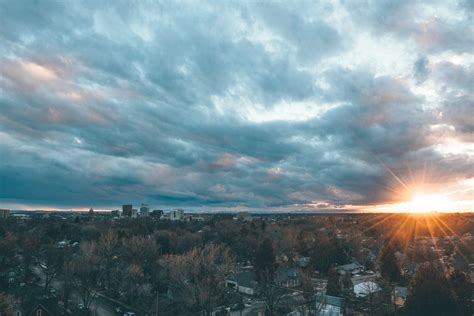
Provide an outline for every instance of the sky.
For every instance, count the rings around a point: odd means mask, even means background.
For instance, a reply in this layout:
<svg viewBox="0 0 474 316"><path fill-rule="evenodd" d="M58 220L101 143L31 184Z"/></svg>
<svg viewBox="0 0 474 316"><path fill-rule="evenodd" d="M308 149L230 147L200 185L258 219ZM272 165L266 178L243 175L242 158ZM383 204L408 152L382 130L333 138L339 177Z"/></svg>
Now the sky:
<svg viewBox="0 0 474 316"><path fill-rule="evenodd" d="M411 1L363 0L270 2L244 1L27 1L0 0L0 206L15 209L112 209L127 203L148 203L154 208L185 208L207 210L395 210L418 194L435 197L434 201L449 201L449 210L474 211L474 1Z"/></svg>

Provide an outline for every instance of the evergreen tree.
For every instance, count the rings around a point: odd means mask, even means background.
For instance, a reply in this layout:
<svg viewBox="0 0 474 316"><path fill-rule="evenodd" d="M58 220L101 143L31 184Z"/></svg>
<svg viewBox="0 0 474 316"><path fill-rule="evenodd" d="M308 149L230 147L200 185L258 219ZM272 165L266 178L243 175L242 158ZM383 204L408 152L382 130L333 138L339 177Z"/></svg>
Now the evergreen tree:
<svg viewBox="0 0 474 316"><path fill-rule="evenodd" d="M459 309L462 315L474 315L474 310L472 300L473 292L473 288L472 284L469 279L469 276L459 270L455 270L449 277L450 284L452 289L456 295L457 302L458 302Z"/></svg>
<svg viewBox="0 0 474 316"><path fill-rule="evenodd" d="M260 282L265 282L269 283L273 281L276 268L276 262L275 253L271 239L265 238L259 245L256 252L255 259L255 270L257 277Z"/></svg>
<svg viewBox="0 0 474 316"><path fill-rule="evenodd" d="M409 294L405 303L407 315L420 316L428 315L433 316L445 316L460 315L455 296L449 287L448 280L432 266L426 265L420 268L409 286Z"/></svg>
<svg viewBox="0 0 474 316"><path fill-rule="evenodd" d="M391 282L395 282L400 281L401 277L400 269L399 268L396 257L395 257L393 249L390 247L386 247L382 252L380 259L380 265L382 277L384 277L387 281Z"/></svg>
<svg viewBox="0 0 474 316"><path fill-rule="evenodd" d="M341 294L341 288L340 279L338 273L333 269L331 269L329 273L328 278L326 290L326 294L328 295L335 296L340 296Z"/></svg>

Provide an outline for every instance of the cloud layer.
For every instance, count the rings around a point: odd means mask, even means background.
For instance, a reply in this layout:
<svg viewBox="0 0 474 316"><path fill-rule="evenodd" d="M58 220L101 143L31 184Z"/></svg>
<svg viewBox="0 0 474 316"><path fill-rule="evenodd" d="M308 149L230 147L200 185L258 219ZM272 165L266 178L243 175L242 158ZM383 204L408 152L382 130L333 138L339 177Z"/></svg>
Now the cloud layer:
<svg viewBox="0 0 474 316"><path fill-rule="evenodd" d="M112 2L0 1L0 202L9 207L112 207L129 202L168 207L276 209L308 209L357 208L399 202L416 189L447 193L468 208L472 207L474 139L474 31L470 1L448 4L443 1L369 1L362 6L360 1L300 2L294 4L231 2L184 3L116 1Z"/></svg>

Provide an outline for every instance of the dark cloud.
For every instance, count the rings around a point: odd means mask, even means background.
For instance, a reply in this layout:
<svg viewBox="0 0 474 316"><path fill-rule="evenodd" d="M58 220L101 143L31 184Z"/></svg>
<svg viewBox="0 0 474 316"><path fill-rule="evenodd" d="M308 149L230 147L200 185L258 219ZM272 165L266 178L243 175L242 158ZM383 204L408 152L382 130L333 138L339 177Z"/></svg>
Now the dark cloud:
<svg viewBox="0 0 474 316"><path fill-rule="evenodd" d="M427 57L425 56L420 56L416 61L413 67L414 76L416 80L419 84L424 82L427 78L429 74L430 71L429 66L429 61Z"/></svg>
<svg viewBox="0 0 474 316"><path fill-rule="evenodd" d="M435 148L449 137L466 143L472 134L472 66L440 60L440 53L467 54L471 40L467 38L465 5L458 5L459 19L446 20L434 17L423 24L411 12L424 3L377 1L364 4L343 1L343 5L303 3L297 5L234 3L205 3L201 4L126 2L79 3L3 1L0 5L0 91L0 200L7 205L29 205L68 207L88 205L110 207L129 201L135 203L147 202L163 206L279 208L321 206L325 208L385 203L397 200L392 191L397 184L393 174L405 179L410 177L410 169L420 169L427 160L434 170L450 170L449 175L442 175L443 181L457 181L469 171L470 156L465 154L445 155ZM396 36L414 41L415 55L399 54L409 66L403 74L381 73L359 61L351 49L366 32L375 38ZM438 103L434 109L424 95L415 91L435 82L440 88Z"/></svg>

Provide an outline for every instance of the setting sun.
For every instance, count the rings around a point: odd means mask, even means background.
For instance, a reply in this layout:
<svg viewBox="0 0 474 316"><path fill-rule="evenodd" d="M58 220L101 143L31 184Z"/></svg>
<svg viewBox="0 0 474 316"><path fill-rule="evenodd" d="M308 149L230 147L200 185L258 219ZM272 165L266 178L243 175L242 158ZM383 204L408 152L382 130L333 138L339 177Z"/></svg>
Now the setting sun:
<svg viewBox="0 0 474 316"><path fill-rule="evenodd" d="M409 202L403 204L404 211L415 213L425 213L435 211L449 211L453 209L453 204L449 198L445 195L441 194L415 194Z"/></svg>

